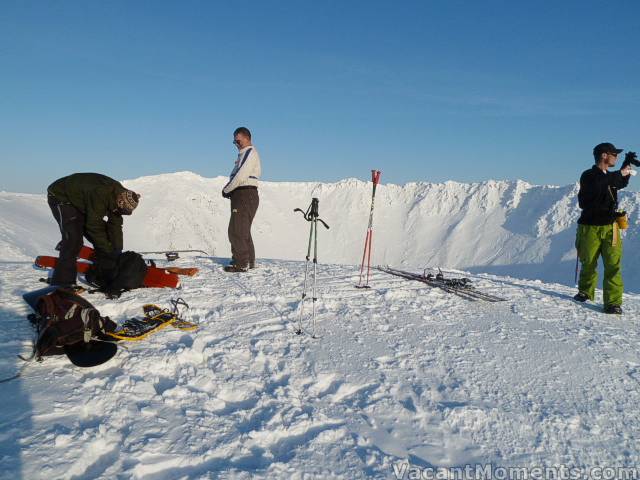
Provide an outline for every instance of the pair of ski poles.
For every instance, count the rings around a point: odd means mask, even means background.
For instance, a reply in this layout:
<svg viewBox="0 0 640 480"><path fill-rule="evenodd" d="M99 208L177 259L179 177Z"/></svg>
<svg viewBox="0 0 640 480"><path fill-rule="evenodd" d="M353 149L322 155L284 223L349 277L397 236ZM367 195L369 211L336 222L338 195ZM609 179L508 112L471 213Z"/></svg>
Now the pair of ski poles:
<svg viewBox="0 0 640 480"><path fill-rule="evenodd" d="M299 335L303 333L303 328L302 323L304 312L305 301L307 297L307 289L309 277L309 262L311 258L311 249L313 243L313 266L312 303L312 328L310 334L315 339L316 313L315 309L317 298L316 294L317 276L317 223L321 222L327 230L330 226L319 217L319 202L318 198L312 198L312 202L307 209L306 212L299 208L294 209L294 212L298 211L303 214L304 219L310 223L310 230L308 244L308 248L306 258L304 284L301 302L300 314L298 322L298 327L294 332Z"/></svg>
<svg viewBox="0 0 640 480"><path fill-rule="evenodd" d="M317 299L316 293L317 279L317 225L318 221L322 223L326 229L330 229L328 224L319 218L319 200L313 197L311 202L306 212L299 208L294 209L294 212L300 212L306 221L310 222L310 228L307 253L306 257L304 282L298 326L295 332L298 335L303 333L303 328L302 323L309 279L309 262L311 259L311 249L313 243L313 268L312 301L312 328L310 334L315 339L316 314L315 307ZM363 256L360 273L360 279L357 288L370 288L368 284L370 275L371 265L371 257L373 230L373 217L376 189L380 181L381 171L377 170L372 170L372 179L373 187L369 221L365 241ZM367 263L366 283L362 283L364 272L365 259Z"/></svg>
<svg viewBox="0 0 640 480"><path fill-rule="evenodd" d="M371 255L373 231L373 220L375 196L377 185L380 183L381 171L377 170L371 170L373 187L369 221L365 241L364 249L361 266L359 282L356 288L370 288L369 281L371 266ZM367 261L366 282L363 283L365 260Z"/></svg>

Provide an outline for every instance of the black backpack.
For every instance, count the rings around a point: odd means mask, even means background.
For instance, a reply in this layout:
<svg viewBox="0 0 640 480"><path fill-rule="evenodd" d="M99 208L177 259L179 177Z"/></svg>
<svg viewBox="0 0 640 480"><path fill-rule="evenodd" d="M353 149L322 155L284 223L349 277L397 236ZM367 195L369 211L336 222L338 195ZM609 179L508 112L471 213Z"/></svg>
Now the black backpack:
<svg viewBox="0 0 640 480"><path fill-rule="evenodd" d="M42 356L60 354L64 353L63 348L67 346L90 342L115 329L116 324L107 317L102 317L98 311L85 299L69 291L62 289L57 289L38 298L35 309L37 313L28 317L37 330L37 337L34 347L34 357L39 360Z"/></svg>
<svg viewBox="0 0 640 480"><path fill-rule="evenodd" d="M148 268L147 264L141 255L132 251L127 251L120 254L117 261L116 275L111 279L105 279L101 278L99 268L91 269L85 276L86 280L100 291L104 293L109 297L116 298L126 291L142 287Z"/></svg>

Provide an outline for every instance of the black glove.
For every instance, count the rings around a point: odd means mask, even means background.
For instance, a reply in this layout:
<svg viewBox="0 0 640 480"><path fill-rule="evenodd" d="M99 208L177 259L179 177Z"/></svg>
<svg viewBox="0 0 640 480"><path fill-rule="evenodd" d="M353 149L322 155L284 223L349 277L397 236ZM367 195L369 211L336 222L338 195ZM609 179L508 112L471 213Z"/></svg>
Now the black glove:
<svg viewBox="0 0 640 480"><path fill-rule="evenodd" d="M225 193L223 189L222 194L223 198L228 199L232 196L231 195L230 193Z"/></svg>

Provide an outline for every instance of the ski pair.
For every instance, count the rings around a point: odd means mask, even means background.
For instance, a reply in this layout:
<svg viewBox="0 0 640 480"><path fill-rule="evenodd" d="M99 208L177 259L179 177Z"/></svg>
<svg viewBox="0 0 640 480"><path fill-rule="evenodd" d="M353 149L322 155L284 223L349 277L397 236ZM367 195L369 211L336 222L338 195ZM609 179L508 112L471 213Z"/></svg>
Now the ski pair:
<svg viewBox="0 0 640 480"><path fill-rule="evenodd" d="M176 300L170 300L173 306L172 310L163 309L153 304L147 304L142 307L144 316L141 318L132 318L126 321L115 331L108 333L108 335L118 340L127 341L140 341L168 326L184 331L192 331L198 328L197 324L182 319L179 310L179 306L189 307L181 298Z"/></svg>
<svg viewBox="0 0 640 480"><path fill-rule="evenodd" d="M500 302L506 299L498 297L478 290L470 285L469 279L445 279L441 272L437 276L429 275L422 275L393 268L389 266L379 266L375 268L382 272L401 277L410 280L420 281L432 287L441 289L445 291L459 296L462 298L472 301Z"/></svg>

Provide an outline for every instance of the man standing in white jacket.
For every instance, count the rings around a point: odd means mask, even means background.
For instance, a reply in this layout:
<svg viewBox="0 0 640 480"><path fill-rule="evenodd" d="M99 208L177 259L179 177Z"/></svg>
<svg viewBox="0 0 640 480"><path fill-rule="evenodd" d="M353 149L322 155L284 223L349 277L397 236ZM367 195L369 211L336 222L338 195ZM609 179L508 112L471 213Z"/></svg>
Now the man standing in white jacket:
<svg viewBox="0 0 640 480"><path fill-rule="evenodd" d="M261 174L261 166L259 154L252 144L250 131L244 127L239 127L234 132L234 143L239 151L234 168L230 175L230 179L223 189L222 196L231 200L231 215L228 230L228 236L231 244L232 258L232 264L223 269L228 272L245 272L250 268L255 268L255 252L251 234L251 225L259 204L259 198L257 188L259 178Z"/></svg>

